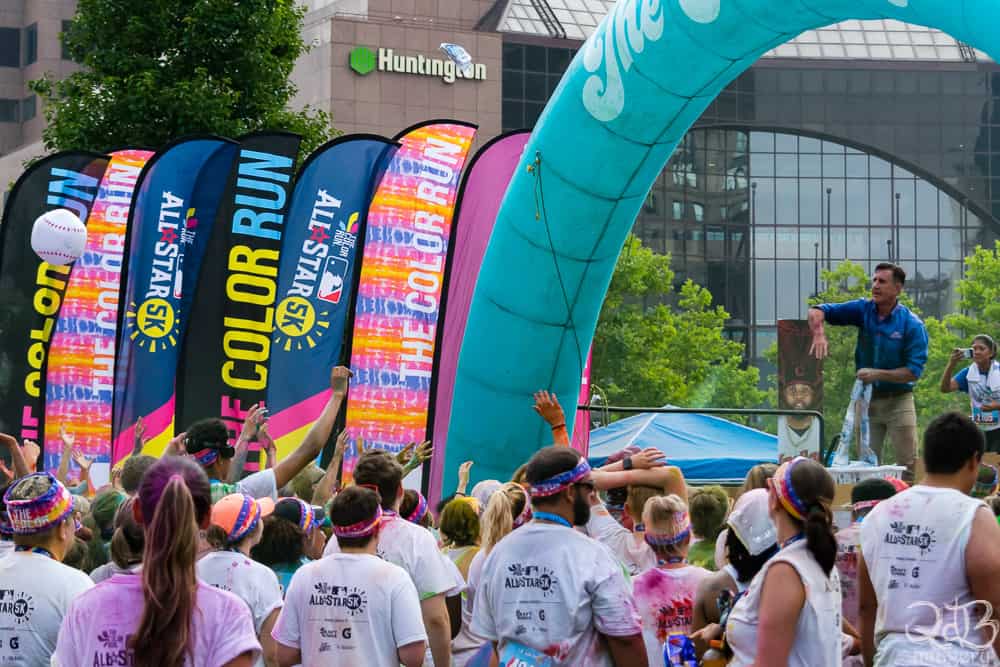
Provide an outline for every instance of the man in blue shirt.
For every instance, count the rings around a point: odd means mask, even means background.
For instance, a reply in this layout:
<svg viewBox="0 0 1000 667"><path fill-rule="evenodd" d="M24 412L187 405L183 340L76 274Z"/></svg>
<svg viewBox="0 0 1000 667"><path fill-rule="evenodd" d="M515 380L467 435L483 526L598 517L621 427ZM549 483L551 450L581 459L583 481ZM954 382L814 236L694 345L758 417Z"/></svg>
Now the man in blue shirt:
<svg viewBox="0 0 1000 667"><path fill-rule="evenodd" d="M912 482L917 443L916 414L912 391L923 370L927 360L928 337L923 322L897 300L904 286L906 275L902 268L890 263L876 265L872 281L871 298L832 304L821 304L810 308L808 318L813 338L810 353L821 359L827 356L828 344L823 323L857 326L859 331L855 351L856 377L867 384L874 383L873 396L869 411L871 446L881 460L883 442L888 431L892 441L897 465L907 466L903 478Z"/></svg>

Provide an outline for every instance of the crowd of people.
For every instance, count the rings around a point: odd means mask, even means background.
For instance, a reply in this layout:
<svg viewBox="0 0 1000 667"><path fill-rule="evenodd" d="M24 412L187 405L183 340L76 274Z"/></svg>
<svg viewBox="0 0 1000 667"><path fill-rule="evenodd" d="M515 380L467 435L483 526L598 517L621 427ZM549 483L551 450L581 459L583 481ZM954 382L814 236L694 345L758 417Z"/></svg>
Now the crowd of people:
<svg viewBox="0 0 1000 667"><path fill-rule="evenodd" d="M274 454L264 410L254 406L234 444L221 420L198 421L171 441L161 458L144 455L141 424L136 445L105 488L91 488L88 459L74 450L72 434L64 433L67 454L77 462L81 482L69 486L66 471L36 473L37 447L0 434L9 463L0 523L0 665L241 666L505 666L788 665L799 667L996 664L1000 633L991 612L1000 602L999 472L982 461L987 442L979 423L949 412L933 420L922 437L925 478L913 486L899 479L868 479L853 487L850 521L834 522L835 483L826 468L809 457L753 467L741 489L690 486L659 450L628 447L595 468L568 443L565 416L554 394L536 393L535 410L551 426L553 442L503 479L482 480L468 490L473 461L461 465L457 487L432 508L422 493L404 487L404 478L431 455L429 442L395 453L360 448L350 479L340 469L350 434L340 433L326 471L314 463L333 432L351 373L341 366L331 372L331 397L301 445L280 462ZM258 472L244 472L252 441L266 453Z"/></svg>

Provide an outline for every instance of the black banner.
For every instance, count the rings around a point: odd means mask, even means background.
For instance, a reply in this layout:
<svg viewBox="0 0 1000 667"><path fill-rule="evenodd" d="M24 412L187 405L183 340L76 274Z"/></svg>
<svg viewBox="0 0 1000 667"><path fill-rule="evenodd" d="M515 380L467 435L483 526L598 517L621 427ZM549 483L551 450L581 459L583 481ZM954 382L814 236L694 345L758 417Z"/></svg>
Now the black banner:
<svg viewBox="0 0 1000 667"><path fill-rule="evenodd" d="M178 372L175 429L178 433L200 418L221 417L237 432L247 410L254 404L265 400L280 253L285 218L291 196L295 162L300 143L300 136L282 132L261 132L242 137L240 145L202 265Z"/></svg>
<svg viewBox="0 0 1000 667"><path fill-rule="evenodd" d="M8 198L0 228L0 369L0 432L40 441L44 432L44 407L47 352L72 266L55 266L42 261L31 248L30 239L34 220L43 213L59 208L68 209L86 222L108 160L108 156L80 151L66 151L49 156L32 165L16 182Z"/></svg>

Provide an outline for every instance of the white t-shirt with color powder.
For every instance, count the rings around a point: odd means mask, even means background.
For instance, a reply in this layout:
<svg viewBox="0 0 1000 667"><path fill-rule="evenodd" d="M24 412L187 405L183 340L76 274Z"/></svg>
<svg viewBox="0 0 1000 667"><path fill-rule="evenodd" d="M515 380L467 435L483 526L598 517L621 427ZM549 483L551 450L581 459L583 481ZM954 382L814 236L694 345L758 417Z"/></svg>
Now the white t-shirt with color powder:
<svg viewBox="0 0 1000 667"><path fill-rule="evenodd" d="M379 557L402 568L411 577L421 601L439 594L448 594L457 595L462 588L457 583L462 580L459 572L451 561L439 551L436 541L429 531L394 514L383 515L378 538L377 553ZM324 557L341 552L336 537L330 537L324 551Z"/></svg>
<svg viewBox="0 0 1000 667"><path fill-rule="evenodd" d="M346 667L399 667L397 648L427 640L416 589L405 570L374 555L337 553L303 566L294 574L286 595L285 603L272 634L275 640L286 646L300 649L302 665L334 665Z"/></svg>
<svg viewBox="0 0 1000 667"><path fill-rule="evenodd" d="M655 553L643 539L641 535L628 530L612 517L604 505L600 504L592 506L590 519L586 525L586 531L588 535L606 546L622 564L633 577L656 567L657 561Z"/></svg>
<svg viewBox="0 0 1000 667"><path fill-rule="evenodd" d="M485 560L473 610L472 633L499 643L500 654L517 650L516 644L548 656L558 665L600 667L611 667L612 659L600 635L623 637L641 634L641 627L631 590L619 564L606 547L586 535L559 525L533 521L504 537Z"/></svg>
<svg viewBox="0 0 1000 667"><path fill-rule="evenodd" d="M482 645L488 642L487 638L480 637L474 634L471 629L476 593L482 576L483 564L486 558L486 553L481 549L475 554L469 568L469 572L465 590L462 595L461 613L462 617L462 626L460 632L452 641L452 656L455 667L463 667L466 663Z"/></svg>
<svg viewBox="0 0 1000 667"><path fill-rule="evenodd" d="M712 573L698 566L687 565L679 568L669 569L654 568L643 573L633 581L634 600L642 621L642 632L650 667L665 666L662 648L669 636L677 634L688 635L692 629L694 601L697 589L701 581Z"/></svg>
<svg viewBox="0 0 1000 667"><path fill-rule="evenodd" d="M72 600L95 585L87 575L63 564L46 555L26 551L10 553L0 560L0 665L47 665L55 649L60 627Z"/></svg>
<svg viewBox="0 0 1000 667"><path fill-rule="evenodd" d="M264 622L271 613L282 606L282 593L277 576L269 567L250 559L240 552L232 551L213 551L202 557L196 564L197 575L203 582L212 586L235 594L246 603L251 612L255 630L259 636ZM264 660L260 656L255 664L259 667L264 667Z"/></svg>
<svg viewBox="0 0 1000 667"><path fill-rule="evenodd" d="M132 661L127 646L128 639L137 631L145 605L141 576L119 574L97 585L74 600L64 618L52 663L53 667L91 667L95 665L131 665ZM255 659L262 653L247 605L238 596L198 581L196 596L196 609L192 619L193 641L192 654L185 662L185 667L199 667L222 665L250 651Z"/></svg>

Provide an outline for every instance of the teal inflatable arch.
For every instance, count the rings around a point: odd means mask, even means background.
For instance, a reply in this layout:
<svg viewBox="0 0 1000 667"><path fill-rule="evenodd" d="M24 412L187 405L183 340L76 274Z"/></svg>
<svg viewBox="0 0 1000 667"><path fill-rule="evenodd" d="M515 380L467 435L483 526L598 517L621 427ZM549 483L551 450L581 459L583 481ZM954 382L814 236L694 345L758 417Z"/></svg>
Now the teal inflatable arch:
<svg viewBox="0 0 1000 667"><path fill-rule="evenodd" d="M508 479L514 468L552 440L548 428L532 411L531 394L541 387L557 392L564 406L571 409L578 394L581 371L620 249L650 188L680 139L721 90L767 51L807 30L851 19L889 18L937 28L989 52L1000 36L1000 0L620 0L578 52L538 122L502 204L477 283L458 366L445 461L445 494L455 480L458 464L474 458L474 478Z"/></svg>

